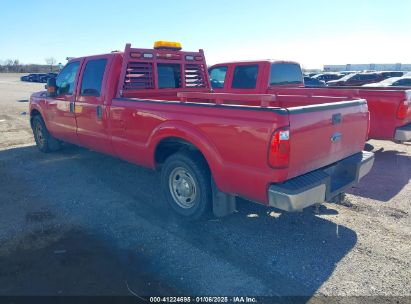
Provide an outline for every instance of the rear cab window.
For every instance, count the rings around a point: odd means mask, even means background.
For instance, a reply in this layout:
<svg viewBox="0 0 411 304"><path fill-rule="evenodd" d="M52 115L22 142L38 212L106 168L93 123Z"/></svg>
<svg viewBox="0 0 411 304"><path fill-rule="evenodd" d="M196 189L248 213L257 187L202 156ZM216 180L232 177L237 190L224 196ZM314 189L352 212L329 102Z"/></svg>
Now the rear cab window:
<svg viewBox="0 0 411 304"><path fill-rule="evenodd" d="M159 63L157 64L158 82L158 89L173 88L181 88L181 71L180 64L170 64Z"/></svg>
<svg viewBox="0 0 411 304"><path fill-rule="evenodd" d="M86 64L83 74L80 93L81 96L91 96L100 97L101 91L102 83L107 62L107 59L97 59L93 60L89 60Z"/></svg>
<svg viewBox="0 0 411 304"><path fill-rule="evenodd" d="M235 67L232 84L232 88L245 89L255 89L256 87L257 78L258 72L258 65L241 65Z"/></svg>
<svg viewBox="0 0 411 304"><path fill-rule="evenodd" d="M303 84L303 77L300 65L295 63L274 63L271 66L270 75L270 79L269 86L283 85L298 84Z"/></svg>

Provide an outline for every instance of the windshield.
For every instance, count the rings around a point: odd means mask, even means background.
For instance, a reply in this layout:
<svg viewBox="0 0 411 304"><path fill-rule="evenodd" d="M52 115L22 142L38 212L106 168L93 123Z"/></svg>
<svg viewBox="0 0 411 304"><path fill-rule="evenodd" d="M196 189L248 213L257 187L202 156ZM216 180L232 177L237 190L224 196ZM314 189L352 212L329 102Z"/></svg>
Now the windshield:
<svg viewBox="0 0 411 304"><path fill-rule="evenodd" d="M299 64L291 63L273 63L271 66L270 82L270 86L275 85L300 84L304 83L303 82L303 78L300 66Z"/></svg>

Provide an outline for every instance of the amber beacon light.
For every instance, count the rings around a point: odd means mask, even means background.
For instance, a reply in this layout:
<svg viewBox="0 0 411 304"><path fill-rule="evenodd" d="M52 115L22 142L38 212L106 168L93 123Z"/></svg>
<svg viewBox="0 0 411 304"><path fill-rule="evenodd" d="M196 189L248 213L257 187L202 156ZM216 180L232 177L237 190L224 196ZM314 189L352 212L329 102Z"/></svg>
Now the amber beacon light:
<svg viewBox="0 0 411 304"><path fill-rule="evenodd" d="M155 41L154 44L154 49L164 49L177 50L181 50L182 48L182 47L181 43L177 42L163 41Z"/></svg>

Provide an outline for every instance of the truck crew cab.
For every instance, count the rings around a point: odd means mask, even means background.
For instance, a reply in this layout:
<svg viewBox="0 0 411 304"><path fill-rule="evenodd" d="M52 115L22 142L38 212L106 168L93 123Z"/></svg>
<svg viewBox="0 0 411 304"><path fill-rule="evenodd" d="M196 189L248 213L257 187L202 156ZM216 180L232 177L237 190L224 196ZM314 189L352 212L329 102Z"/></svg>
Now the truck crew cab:
<svg viewBox="0 0 411 304"><path fill-rule="evenodd" d="M209 73L213 90L218 93L259 94L286 95L299 95L302 99L294 99L294 104L287 104L287 106L302 106L315 102L315 96L321 96L366 99L370 113L370 124L369 139L393 140L398 142L411 141L411 88L387 88L353 87L304 87L302 70L298 63L289 61L281 61L261 60L259 61L248 61L219 63L209 68ZM277 106L282 107L282 103L276 103Z"/></svg>
<svg viewBox="0 0 411 304"><path fill-rule="evenodd" d="M30 119L36 143L40 151L47 152L59 150L61 142L68 142L121 158L135 164L161 171L161 186L164 196L173 209L181 215L194 219L202 217L213 211L216 216L226 216L235 209L235 195L287 211L294 211L331 199L356 183L371 170L374 154L361 151L367 137L369 114L365 100L355 99L321 97L313 100L309 97L289 96L277 99L268 94L212 94L203 50L192 52L182 51L179 43L159 41L153 49L133 48L127 43L125 51L71 59L57 77L48 81L47 92L34 93L30 99ZM300 99L320 105L285 107ZM279 108L278 101L285 105Z"/></svg>

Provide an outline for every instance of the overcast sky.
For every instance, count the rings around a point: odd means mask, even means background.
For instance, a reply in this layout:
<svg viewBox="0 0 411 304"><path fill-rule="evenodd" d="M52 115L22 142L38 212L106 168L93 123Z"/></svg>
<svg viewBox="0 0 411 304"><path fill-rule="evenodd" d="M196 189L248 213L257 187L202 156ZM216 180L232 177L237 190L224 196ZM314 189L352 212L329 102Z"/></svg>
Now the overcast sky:
<svg viewBox="0 0 411 304"><path fill-rule="evenodd" d="M264 59L262 58L297 60L306 68L320 68L325 64L368 63L411 63L411 0L384 0L304 1L262 1L256 0L238 1L134 0L101 1L71 0L60 1L2 0L1 4L0 33L0 60L17 59L24 63L45 63L45 57L54 57L65 65L65 57L89 55L124 49L125 43L130 42L133 46L150 48L155 40L181 41L185 50L204 49L209 64L233 60Z"/></svg>

